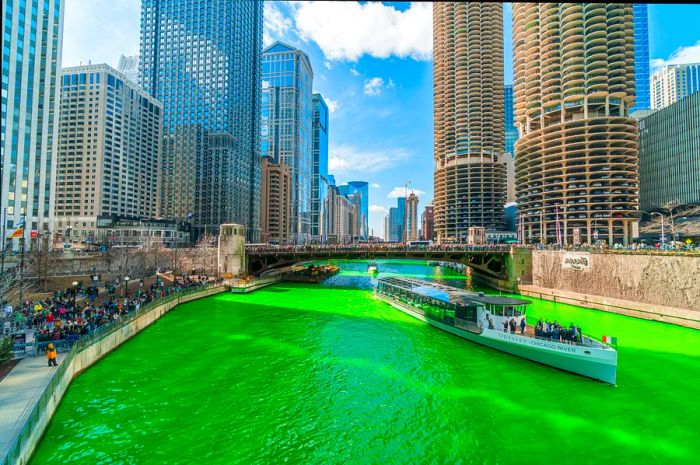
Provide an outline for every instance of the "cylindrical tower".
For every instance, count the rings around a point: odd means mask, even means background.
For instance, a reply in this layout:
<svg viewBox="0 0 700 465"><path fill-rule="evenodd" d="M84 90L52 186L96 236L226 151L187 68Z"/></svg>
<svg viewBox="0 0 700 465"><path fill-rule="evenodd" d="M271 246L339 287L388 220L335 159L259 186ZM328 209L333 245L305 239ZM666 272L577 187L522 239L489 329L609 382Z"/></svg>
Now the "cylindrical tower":
<svg viewBox="0 0 700 465"><path fill-rule="evenodd" d="M515 3L513 7L514 86L516 122L521 137L516 144L516 192L520 217L519 225L521 236L530 241L570 243L575 241L593 243L597 240L626 243L631 236L638 204L638 148L635 121L627 115L634 104L635 86L633 8L632 4L554 3Z"/></svg>
<svg viewBox="0 0 700 465"><path fill-rule="evenodd" d="M504 226L504 208L506 188L506 171L504 157L504 101L502 5L496 3L442 2L433 4L434 101L434 224L438 241L465 241L468 227L500 228Z"/></svg>

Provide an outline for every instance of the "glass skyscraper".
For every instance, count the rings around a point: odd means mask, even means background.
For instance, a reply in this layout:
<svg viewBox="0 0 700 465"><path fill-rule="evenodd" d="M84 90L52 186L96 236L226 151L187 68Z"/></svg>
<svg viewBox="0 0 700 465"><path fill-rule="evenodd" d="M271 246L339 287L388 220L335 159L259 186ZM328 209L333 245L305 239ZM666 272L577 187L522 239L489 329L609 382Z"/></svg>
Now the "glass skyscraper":
<svg viewBox="0 0 700 465"><path fill-rule="evenodd" d="M359 223L359 236L360 240L367 240L369 237L368 214L369 210L369 186L367 182L361 181L352 181L340 186L339 185L340 193L347 197L353 196L357 197L359 195L359 200L355 200L359 205L358 217Z"/></svg>
<svg viewBox="0 0 700 465"><path fill-rule="evenodd" d="M513 95L513 84L509 84L504 87L505 105L505 151L509 154L513 159L515 155L515 143L518 138L518 131L515 125L514 100Z"/></svg>
<svg viewBox="0 0 700 465"><path fill-rule="evenodd" d="M326 225L324 225L325 211L325 201L328 189L328 141L329 113L328 108L321 94L315 93L313 97L314 112L313 113L313 165L312 194L311 207L312 211L311 226L311 234L314 240L321 242L325 242L326 230Z"/></svg>
<svg viewBox="0 0 700 465"><path fill-rule="evenodd" d="M635 62L635 80L636 96L635 105L631 110L651 109L650 76L649 43L648 22L648 4L633 4L633 11L634 35Z"/></svg>
<svg viewBox="0 0 700 465"><path fill-rule="evenodd" d="M30 237L29 230L48 232L51 227L54 205L55 179L60 90L58 76L61 59L62 27L64 0L2 0L2 83L0 121L0 142L2 174L0 180L0 205L7 216L2 218L7 236L15 229L22 215L26 214L25 239ZM27 239L25 247L30 246Z"/></svg>
<svg viewBox="0 0 700 465"><path fill-rule="evenodd" d="M195 234L208 231L216 234L221 223L235 222L245 225L248 240L258 241L260 236L261 175L260 142L261 54L263 26L263 2L256 0L222 1L180 0L143 0L141 16L140 72L142 88L163 103L164 119L164 146L161 167L161 216L176 219L192 218Z"/></svg>
<svg viewBox="0 0 700 465"><path fill-rule="evenodd" d="M314 170L313 141L313 114L314 110L312 93L313 71L307 54L279 41L264 49L262 57L263 67L262 100L261 151L263 156L270 156L275 162L284 161L290 168L292 177L291 220L292 236L296 242L307 242L312 232L312 182Z"/></svg>

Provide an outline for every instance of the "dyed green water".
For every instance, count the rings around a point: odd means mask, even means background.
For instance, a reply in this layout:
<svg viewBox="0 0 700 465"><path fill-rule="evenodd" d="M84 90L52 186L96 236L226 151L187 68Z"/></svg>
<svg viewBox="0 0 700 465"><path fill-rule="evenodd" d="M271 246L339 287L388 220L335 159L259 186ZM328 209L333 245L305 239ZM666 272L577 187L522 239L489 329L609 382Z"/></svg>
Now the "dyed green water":
<svg viewBox="0 0 700 465"><path fill-rule="evenodd" d="M31 464L380 464L473 464L696 463L700 452L700 332L564 305L535 301L529 315L577 321L591 335L611 334L619 337L618 387L613 387L496 352L434 329L397 311L372 297L364 263L352 263L325 286L281 285L244 296L222 295L180 306L73 381ZM449 271L414 263L380 263L380 271L423 277L437 277L458 286L465 281Z"/></svg>

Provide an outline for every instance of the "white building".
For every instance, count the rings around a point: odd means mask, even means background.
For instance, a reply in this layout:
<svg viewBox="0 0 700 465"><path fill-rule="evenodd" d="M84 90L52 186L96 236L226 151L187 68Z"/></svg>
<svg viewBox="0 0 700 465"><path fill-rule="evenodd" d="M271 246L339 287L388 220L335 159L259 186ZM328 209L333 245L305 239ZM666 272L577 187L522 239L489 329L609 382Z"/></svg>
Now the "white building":
<svg viewBox="0 0 700 465"><path fill-rule="evenodd" d="M107 64L67 68L63 70L60 116L60 127L56 189L55 232L63 236L66 242L82 243L95 234L97 216L114 216L134 218L154 218L158 216L158 179L162 134L162 105ZM71 227L70 237L66 234L69 223Z"/></svg>
<svg viewBox="0 0 700 465"><path fill-rule="evenodd" d="M25 247L29 247L30 231L47 231L51 229L54 204L54 180L57 157L58 113L60 90L58 83L58 67L61 62L61 53L64 1L28 2L24 0L2 0L2 31L3 43L0 151L2 155L2 171L0 181L0 210L5 213L0 221L4 222L5 237L9 236L17 226L23 214L26 214ZM15 241L13 247L19 247L19 241Z"/></svg>
<svg viewBox="0 0 700 465"><path fill-rule="evenodd" d="M652 109L662 109L693 93L700 91L700 63L693 64L680 64L668 65L660 69L653 74L651 78L651 101Z"/></svg>

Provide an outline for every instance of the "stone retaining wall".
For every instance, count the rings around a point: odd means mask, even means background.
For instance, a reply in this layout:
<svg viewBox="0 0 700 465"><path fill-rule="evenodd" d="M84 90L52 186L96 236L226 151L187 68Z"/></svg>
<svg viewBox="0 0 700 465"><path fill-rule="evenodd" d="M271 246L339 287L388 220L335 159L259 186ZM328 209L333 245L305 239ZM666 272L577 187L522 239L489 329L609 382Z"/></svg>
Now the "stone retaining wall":
<svg viewBox="0 0 700 465"><path fill-rule="evenodd" d="M55 388L54 392L33 428L29 438L23 445L16 465L23 465L27 463L40 440L72 379L109 353L153 323L166 313L179 304L221 293L227 289L223 286L217 286L200 292L179 297L155 307L140 316L75 354L69 362Z"/></svg>

